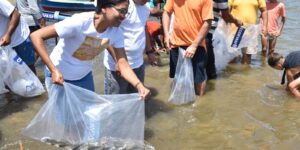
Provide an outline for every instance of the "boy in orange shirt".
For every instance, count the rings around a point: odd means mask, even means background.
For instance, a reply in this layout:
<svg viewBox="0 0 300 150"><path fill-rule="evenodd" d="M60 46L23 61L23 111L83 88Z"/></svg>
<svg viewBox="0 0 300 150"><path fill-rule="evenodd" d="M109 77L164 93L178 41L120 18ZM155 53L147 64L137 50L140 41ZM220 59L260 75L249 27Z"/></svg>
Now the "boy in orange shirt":
<svg viewBox="0 0 300 150"><path fill-rule="evenodd" d="M285 6L283 3L279 2L276 0L270 0L266 2L267 10L267 21L266 36L265 34L261 34L262 50L262 55L265 56L267 55L267 51L268 51L268 55L272 54L274 51L277 39L281 34L285 23L286 17ZM278 21L281 16L281 23L279 26Z"/></svg>
<svg viewBox="0 0 300 150"><path fill-rule="evenodd" d="M170 55L170 76L172 79L175 75L175 71L177 63L178 53L178 47L185 49L185 58L191 58L193 67L194 77L195 90L197 95L204 95L205 91L207 77L206 73L206 69L207 55L205 43L205 38L210 28L213 17L213 4L211 0L167 0L166 4L164 8L163 19L163 26L165 37L165 45L167 49L171 48ZM170 37L169 33L170 19L172 13L174 13L174 19L173 30Z"/></svg>

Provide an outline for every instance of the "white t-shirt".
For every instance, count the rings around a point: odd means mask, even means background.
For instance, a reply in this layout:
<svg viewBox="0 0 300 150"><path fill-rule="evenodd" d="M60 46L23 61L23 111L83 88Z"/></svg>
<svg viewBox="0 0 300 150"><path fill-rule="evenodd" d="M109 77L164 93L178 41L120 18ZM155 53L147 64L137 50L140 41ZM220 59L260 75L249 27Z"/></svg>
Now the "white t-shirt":
<svg viewBox="0 0 300 150"><path fill-rule="evenodd" d="M124 38L125 50L129 64L133 69L140 67L144 62L143 55L145 47L146 41L145 31L145 27L147 19L149 16L150 12L149 5L139 5L135 4L132 0L130 0L130 4L128 10L128 14L119 27L123 30L124 34ZM115 62L114 60L107 50L106 49L104 56L104 66L108 69L112 71L115 71Z"/></svg>
<svg viewBox="0 0 300 150"><path fill-rule="evenodd" d="M60 39L57 45L53 50L50 57L55 66L63 73L64 79L69 80L77 80L81 79L89 73L92 69L92 60L100 53L106 48L110 45L117 48L124 48L124 39L122 30L118 28L112 27L107 28L103 33L98 33L95 28L93 21L94 16L95 12L86 12L84 13L74 14L73 16L55 24L55 29L60 38Z"/></svg>
<svg viewBox="0 0 300 150"><path fill-rule="evenodd" d="M24 19L29 26L35 26L39 25L38 20L42 18L42 15L39 8L37 0L16 0L16 5L18 9L18 10L21 14Z"/></svg>
<svg viewBox="0 0 300 150"><path fill-rule="evenodd" d="M15 8L15 7L6 0L0 0L0 38L6 33L8 28L8 24L10 20L10 16L13 12ZM18 25L13 33L11 38L11 42L10 46L13 47L14 47L22 43L23 42L28 38L29 34L30 33L29 28L24 19L21 17Z"/></svg>

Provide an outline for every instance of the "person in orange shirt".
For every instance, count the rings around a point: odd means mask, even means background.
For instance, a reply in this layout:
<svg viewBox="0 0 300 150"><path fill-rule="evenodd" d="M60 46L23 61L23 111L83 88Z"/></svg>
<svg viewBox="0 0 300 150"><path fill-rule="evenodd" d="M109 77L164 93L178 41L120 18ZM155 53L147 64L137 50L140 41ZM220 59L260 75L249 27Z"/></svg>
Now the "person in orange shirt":
<svg viewBox="0 0 300 150"><path fill-rule="evenodd" d="M285 23L286 17L285 6L283 3L279 2L276 0L270 0L266 2L267 10L267 20L266 35L262 34L261 35L262 51L262 55L264 56L272 54L274 51L277 39L281 34ZM278 21L281 16L281 23L279 26ZM263 22L261 19L261 24L263 24ZM268 54L267 52L268 50Z"/></svg>
<svg viewBox="0 0 300 150"><path fill-rule="evenodd" d="M172 79L175 75L175 71L177 63L178 55L178 47L185 49L185 57L191 58L193 67L195 88L196 94L202 96L205 92L207 76L206 73L206 69L207 55L205 43L205 38L211 26L211 23L213 19L213 4L211 0L168 0L164 8L163 17L163 26L165 37L164 41L166 48L170 50L170 73L169 75ZM173 12L174 15L173 31L169 34L170 19Z"/></svg>

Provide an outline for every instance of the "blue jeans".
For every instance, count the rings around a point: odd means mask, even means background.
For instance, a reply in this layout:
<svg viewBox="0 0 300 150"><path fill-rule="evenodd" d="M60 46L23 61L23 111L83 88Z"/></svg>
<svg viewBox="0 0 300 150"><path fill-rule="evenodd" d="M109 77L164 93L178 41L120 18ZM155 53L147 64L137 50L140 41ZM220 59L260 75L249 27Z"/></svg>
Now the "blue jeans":
<svg viewBox="0 0 300 150"><path fill-rule="evenodd" d="M91 72L86 75L86 76L79 80L63 80L66 82L80 87L91 91L95 92L93 77L93 76L92 72ZM50 78L52 77L51 72L47 69L45 69L44 74L45 72L45 77L50 77Z"/></svg>

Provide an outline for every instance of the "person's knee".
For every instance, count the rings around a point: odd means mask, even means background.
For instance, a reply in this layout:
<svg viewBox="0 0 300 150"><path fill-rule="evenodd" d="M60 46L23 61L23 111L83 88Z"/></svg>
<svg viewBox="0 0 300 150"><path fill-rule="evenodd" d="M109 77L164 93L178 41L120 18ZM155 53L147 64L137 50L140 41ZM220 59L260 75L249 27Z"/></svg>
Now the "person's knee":
<svg viewBox="0 0 300 150"><path fill-rule="evenodd" d="M262 51L267 51L267 46L262 45Z"/></svg>

